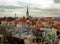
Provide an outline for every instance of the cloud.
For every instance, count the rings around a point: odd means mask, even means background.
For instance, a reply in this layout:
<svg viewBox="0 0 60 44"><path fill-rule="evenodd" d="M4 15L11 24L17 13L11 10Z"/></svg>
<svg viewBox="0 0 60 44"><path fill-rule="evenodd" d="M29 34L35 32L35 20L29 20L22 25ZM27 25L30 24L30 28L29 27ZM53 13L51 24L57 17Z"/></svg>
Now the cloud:
<svg viewBox="0 0 60 44"><path fill-rule="evenodd" d="M54 9L47 9L47 13L50 13L48 14L58 17L56 16L60 17L60 10Z"/></svg>
<svg viewBox="0 0 60 44"><path fill-rule="evenodd" d="M0 0L0 5L17 5L17 2L16 4L17 0Z"/></svg>
<svg viewBox="0 0 60 44"><path fill-rule="evenodd" d="M31 9L41 9L37 7L32 4L24 2L17 1L15 4L16 5L8 3L3 1L2 2L0 1L2 4L0 4L0 8L3 9L26 9L27 5L25 4L28 4L30 10Z"/></svg>
<svg viewBox="0 0 60 44"><path fill-rule="evenodd" d="M54 0L56 4L57 3L60 3L60 0Z"/></svg>
<svg viewBox="0 0 60 44"><path fill-rule="evenodd" d="M17 6L21 6L19 5L25 6L31 4L32 4L36 7L41 8L49 8L53 5L54 1L52 0L23 0L25 1L21 0L0 0L0 5L6 5ZM20 3L23 2L25 3Z"/></svg>
<svg viewBox="0 0 60 44"><path fill-rule="evenodd" d="M2 6L1 4L0 8L5 9L17 9L22 8L24 7L12 6Z"/></svg>
<svg viewBox="0 0 60 44"><path fill-rule="evenodd" d="M34 17L44 17L44 16L59 16L59 12L58 11L56 12L56 10L55 9L51 9L52 8L52 6L50 6L54 4L54 1L53 0L42 0L42 1L41 0L28 0L29 1L25 0L23 1L23 0L0 0L0 17L2 17L2 16L11 16L14 17L15 13L17 14L18 17L21 17L21 16L26 16L26 7L27 7L27 4L29 8L29 12L31 16L34 16ZM43 7L44 9L42 9ZM49 9L46 8L49 8ZM50 7L51 7L51 8ZM49 10L50 9L50 10ZM51 14L50 14L51 13ZM56 14L55 14L56 13Z"/></svg>

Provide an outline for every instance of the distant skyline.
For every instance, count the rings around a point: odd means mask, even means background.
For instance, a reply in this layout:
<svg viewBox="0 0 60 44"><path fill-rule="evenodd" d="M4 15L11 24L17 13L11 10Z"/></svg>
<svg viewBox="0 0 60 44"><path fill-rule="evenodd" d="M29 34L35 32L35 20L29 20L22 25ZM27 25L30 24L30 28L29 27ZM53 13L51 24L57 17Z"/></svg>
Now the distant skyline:
<svg viewBox="0 0 60 44"><path fill-rule="evenodd" d="M17 14L17 18L18 17L26 16L26 8L28 5L29 9L29 14L34 17L47 17L45 16L49 17L47 16L55 17L56 15L56 17L60 16L60 5L59 7L60 3L60 0L0 0L0 17L6 16L9 17L9 16L14 17L15 12Z"/></svg>

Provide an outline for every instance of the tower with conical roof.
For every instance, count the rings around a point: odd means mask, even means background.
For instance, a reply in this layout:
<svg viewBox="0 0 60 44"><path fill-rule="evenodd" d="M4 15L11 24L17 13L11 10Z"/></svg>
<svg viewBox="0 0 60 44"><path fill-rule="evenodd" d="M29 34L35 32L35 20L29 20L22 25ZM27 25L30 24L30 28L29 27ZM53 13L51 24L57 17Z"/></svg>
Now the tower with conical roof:
<svg viewBox="0 0 60 44"><path fill-rule="evenodd" d="M15 19L16 17L16 12L15 14Z"/></svg>
<svg viewBox="0 0 60 44"><path fill-rule="evenodd" d="M27 7L26 16L28 20L29 18L29 14L28 5Z"/></svg>
<svg viewBox="0 0 60 44"><path fill-rule="evenodd" d="M15 14L15 28L16 26L16 12Z"/></svg>

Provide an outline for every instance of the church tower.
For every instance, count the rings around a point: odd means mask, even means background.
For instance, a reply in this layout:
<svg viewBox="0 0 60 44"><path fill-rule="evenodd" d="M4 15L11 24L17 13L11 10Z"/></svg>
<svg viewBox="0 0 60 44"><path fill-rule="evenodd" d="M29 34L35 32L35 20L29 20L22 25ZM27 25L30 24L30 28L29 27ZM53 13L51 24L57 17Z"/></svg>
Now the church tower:
<svg viewBox="0 0 60 44"><path fill-rule="evenodd" d="M15 19L16 17L16 12L15 14Z"/></svg>
<svg viewBox="0 0 60 44"><path fill-rule="evenodd" d="M28 20L29 18L29 14L28 5L27 7L26 16Z"/></svg>

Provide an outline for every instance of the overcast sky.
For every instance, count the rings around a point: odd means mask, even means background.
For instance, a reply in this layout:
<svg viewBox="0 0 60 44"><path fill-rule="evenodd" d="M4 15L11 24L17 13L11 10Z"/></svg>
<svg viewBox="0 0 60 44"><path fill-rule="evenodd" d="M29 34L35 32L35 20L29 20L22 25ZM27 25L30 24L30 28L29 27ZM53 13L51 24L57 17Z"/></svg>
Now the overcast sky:
<svg viewBox="0 0 60 44"><path fill-rule="evenodd" d="M60 3L60 0L55 0L55 3Z"/></svg>
<svg viewBox="0 0 60 44"><path fill-rule="evenodd" d="M28 4L29 10L29 14L34 17L42 17L46 16L44 17L49 16L57 16L58 17L60 13L60 5L59 7L60 3L60 0L0 0L0 17L7 16L7 17L10 16L14 17L15 12L16 13L18 17L26 16L26 8Z"/></svg>

